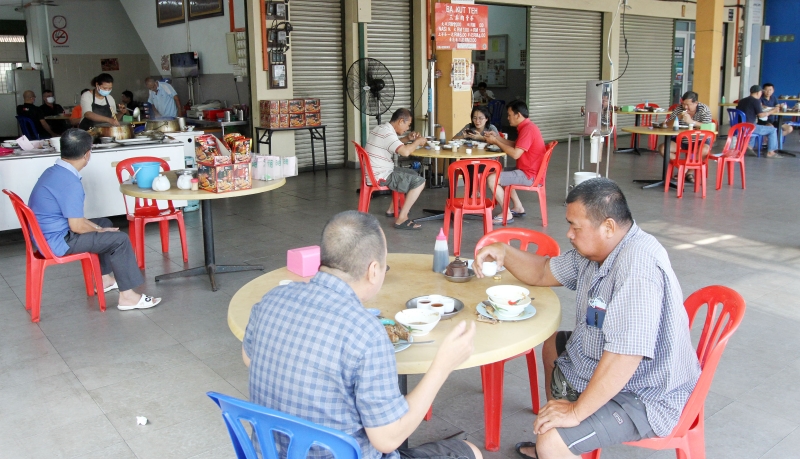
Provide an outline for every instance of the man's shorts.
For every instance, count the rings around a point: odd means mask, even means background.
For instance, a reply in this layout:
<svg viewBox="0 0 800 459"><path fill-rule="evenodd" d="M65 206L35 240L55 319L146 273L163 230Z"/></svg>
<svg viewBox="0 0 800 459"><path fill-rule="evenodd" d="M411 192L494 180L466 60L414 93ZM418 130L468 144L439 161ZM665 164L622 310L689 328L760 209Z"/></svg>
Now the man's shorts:
<svg viewBox="0 0 800 459"><path fill-rule="evenodd" d="M418 172L412 169L396 167L387 179L379 180L380 186L386 186L391 190L403 193L407 193L425 183L425 179L418 174Z"/></svg>
<svg viewBox="0 0 800 459"><path fill-rule="evenodd" d="M457 439L447 439L421 445L417 447L407 449L401 448L397 451L403 459L475 459L474 452L465 441Z"/></svg>
<svg viewBox="0 0 800 459"><path fill-rule="evenodd" d="M628 392L621 392L577 426L569 428L556 428L562 439L573 454L578 455L590 452L599 448L605 448L626 442L635 441L656 436L649 423L644 405L635 394ZM572 388L557 365L554 367L551 388L551 394L556 399L566 399L574 401L580 394ZM556 337L556 350L559 355L565 351L567 341L572 332L560 331Z"/></svg>
<svg viewBox="0 0 800 459"><path fill-rule="evenodd" d="M501 172L499 181L499 185L503 187L511 185L531 186L536 178L528 178L524 172L520 170L516 169L511 171L505 171Z"/></svg>

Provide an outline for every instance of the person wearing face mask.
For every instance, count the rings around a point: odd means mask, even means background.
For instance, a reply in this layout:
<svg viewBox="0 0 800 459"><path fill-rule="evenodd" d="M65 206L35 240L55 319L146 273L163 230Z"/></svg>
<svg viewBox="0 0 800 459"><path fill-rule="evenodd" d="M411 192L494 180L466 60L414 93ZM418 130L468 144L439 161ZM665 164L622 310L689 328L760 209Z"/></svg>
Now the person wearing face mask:
<svg viewBox="0 0 800 459"><path fill-rule="evenodd" d="M138 293L133 289L143 284L144 280L138 266L129 237L117 228L107 218L87 219L84 215L85 192L82 182L81 172L91 160L93 139L88 133L79 129L70 128L60 138L60 158L40 176L31 193L28 204L35 214L48 245L56 256L87 252L99 255L102 275L102 287L105 292L119 290L118 310L128 310L152 308L160 303L162 299Z"/></svg>
<svg viewBox="0 0 800 459"><path fill-rule="evenodd" d="M38 107L43 118L50 116L59 116L64 114L64 110L63 107L55 102L54 94L52 90L45 90L43 93L44 104ZM67 127L65 120L42 120L48 124L51 129L55 134L59 135L65 131Z"/></svg>
<svg viewBox="0 0 800 459"><path fill-rule="evenodd" d="M124 114L128 111L122 103L118 108L114 99L111 95L111 91L113 86L113 77L105 72L92 79L91 84L93 88L90 92L84 93L81 97L81 106L83 117L79 125L80 128L86 130L99 123L108 123L114 126L120 126L119 122Z"/></svg>

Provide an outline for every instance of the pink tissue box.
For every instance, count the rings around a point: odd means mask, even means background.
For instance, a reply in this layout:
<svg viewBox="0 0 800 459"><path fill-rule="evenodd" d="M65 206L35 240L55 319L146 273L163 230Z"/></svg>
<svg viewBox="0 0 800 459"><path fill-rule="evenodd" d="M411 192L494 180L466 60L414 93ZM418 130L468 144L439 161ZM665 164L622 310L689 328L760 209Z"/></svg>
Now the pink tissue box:
<svg viewBox="0 0 800 459"><path fill-rule="evenodd" d="M293 249L287 251L287 269L291 272L303 277L313 276L318 272L320 264L320 246L310 246L306 247Z"/></svg>

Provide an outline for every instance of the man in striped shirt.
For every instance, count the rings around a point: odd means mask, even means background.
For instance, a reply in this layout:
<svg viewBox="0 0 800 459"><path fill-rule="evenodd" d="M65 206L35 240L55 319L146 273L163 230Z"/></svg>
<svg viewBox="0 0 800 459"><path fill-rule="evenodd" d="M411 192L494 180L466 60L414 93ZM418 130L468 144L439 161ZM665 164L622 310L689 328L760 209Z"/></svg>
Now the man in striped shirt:
<svg viewBox="0 0 800 459"><path fill-rule="evenodd" d="M666 118L664 126L668 127L672 127L673 123L679 121L683 123L697 125L712 122L712 117L710 109L707 105L699 102L697 92L689 91L682 96L681 104ZM669 143L670 153L670 158L674 160L677 149L676 136L672 136ZM707 157L711 150L711 144L707 143L703 148L702 154L703 160ZM690 183L694 183L694 171L686 171L686 181ZM663 157L665 145L663 144L659 146L659 152Z"/></svg>
<svg viewBox="0 0 800 459"><path fill-rule="evenodd" d="M426 139L417 132L409 131L412 121L412 113L407 109L401 108L394 112L389 122L374 127L369 134L365 148L375 177L381 186L386 186L390 189L405 194L405 202L395 221L394 228L404 230L418 230L422 227L408 217L410 209L421 194L425 181L415 170L394 166L394 154L405 157L409 156L420 146L426 144ZM394 202L390 199L390 205L386 213L387 217L394 216ZM402 138L397 137L406 132L408 133Z"/></svg>

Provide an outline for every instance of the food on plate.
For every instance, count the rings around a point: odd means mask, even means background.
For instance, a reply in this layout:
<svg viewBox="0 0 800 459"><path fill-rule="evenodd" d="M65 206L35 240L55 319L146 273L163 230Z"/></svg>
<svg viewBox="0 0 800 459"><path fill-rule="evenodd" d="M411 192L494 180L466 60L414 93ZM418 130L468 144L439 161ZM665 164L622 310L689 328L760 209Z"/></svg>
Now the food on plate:
<svg viewBox="0 0 800 459"><path fill-rule="evenodd" d="M403 325L395 323L394 325L383 325L392 343L396 343L402 340L409 341L409 333L407 329Z"/></svg>

